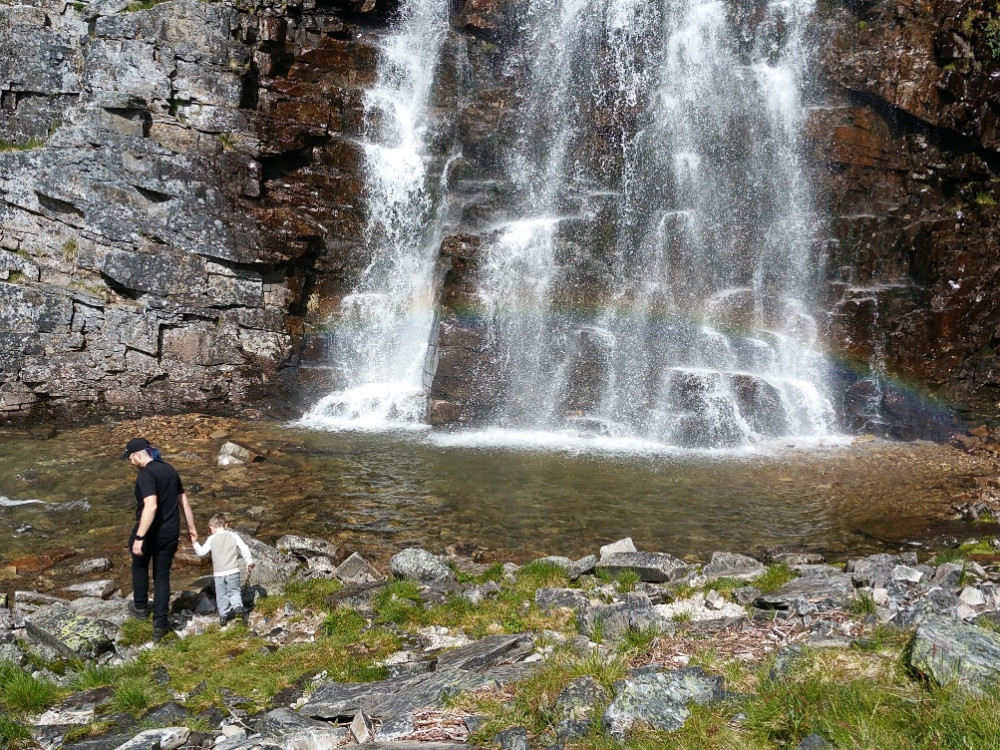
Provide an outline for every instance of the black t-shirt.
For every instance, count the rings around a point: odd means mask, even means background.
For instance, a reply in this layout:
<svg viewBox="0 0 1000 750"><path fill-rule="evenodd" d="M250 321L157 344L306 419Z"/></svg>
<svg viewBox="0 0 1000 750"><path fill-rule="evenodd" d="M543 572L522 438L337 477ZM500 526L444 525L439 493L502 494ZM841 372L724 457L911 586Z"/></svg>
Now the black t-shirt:
<svg viewBox="0 0 1000 750"><path fill-rule="evenodd" d="M157 496L157 510L146 536L166 541L178 538L180 530L180 517L179 497L184 491L181 480L176 470L168 463L157 461L150 461L146 466L139 470L135 484L136 510L136 522L140 519L144 505L143 498L152 495Z"/></svg>

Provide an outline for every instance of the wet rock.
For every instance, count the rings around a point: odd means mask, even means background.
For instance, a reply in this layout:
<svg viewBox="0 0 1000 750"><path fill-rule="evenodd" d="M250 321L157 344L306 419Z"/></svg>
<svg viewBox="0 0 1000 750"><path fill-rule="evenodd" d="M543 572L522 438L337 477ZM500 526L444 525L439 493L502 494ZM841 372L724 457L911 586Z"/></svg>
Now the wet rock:
<svg viewBox="0 0 1000 750"><path fill-rule="evenodd" d="M220 466L237 465L246 464L264 460L264 455L245 445L232 441L226 441L221 447L218 454L217 462Z"/></svg>
<svg viewBox="0 0 1000 750"><path fill-rule="evenodd" d="M350 585L357 585L380 582L385 577L358 553L354 552L333 571L333 576L343 583Z"/></svg>
<svg viewBox="0 0 1000 750"><path fill-rule="evenodd" d="M85 560L73 566L73 573L77 575L87 575L93 573L104 572L112 568L112 561L104 557Z"/></svg>
<svg viewBox="0 0 1000 750"><path fill-rule="evenodd" d="M455 573L435 556L425 550L417 548L407 548L393 556L390 561L390 567L394 577L415 580L425 585L436 587L444 586L454 583L456 579Z"/></svg>
<svg viewBox="0 0 1000 750"><path fill-rule="evenodd" d="M666 553L642 552L613 552L606 554L602 553L601 558L595 566L596 571L602 570L615 577L626 571L635 571L642 582L666 582L672 580L678 572L688 567L684 562Z"/></svg>
<svg viewBox="0 0 1000 750"><path fill-rule="evenodd" d="M714 552L708 565L703 568L702 573L705 577L707 582L711 582L723 578L733 579L751 582L766 574L766 567L754 558L741 554L722 552Z"/></svg>
<svg viewBox="0 0 1000 750"><path fill-rule="evenodd" d="M690 714L689 704L709 705L723 699L722 678L718 676L707 676L699 667L669 672L659 672L640 675L616 682L613 689L615 697L603 715L603 725L612 736L621 740L638 721L660 730L674 731L682 727Z"/></svg>
<svg viewBox="0 0 1000 750"><path fill-rule="evenodd" d="M25 627L31 637L58 651L66 657L76 659L92 660L113 647L113 643L105 628L96 621L72 612L61 606L51 606L25 617Z"/></svg>
<svg viewBox="0 0 1000 750"><path fill-rule="evenodd" d="M1000 678L1000 634L952 618L933 616L926 619L916 630L911 649L910 664L916 670L943 685L953 683L962 688L981 693Z"/></svg>

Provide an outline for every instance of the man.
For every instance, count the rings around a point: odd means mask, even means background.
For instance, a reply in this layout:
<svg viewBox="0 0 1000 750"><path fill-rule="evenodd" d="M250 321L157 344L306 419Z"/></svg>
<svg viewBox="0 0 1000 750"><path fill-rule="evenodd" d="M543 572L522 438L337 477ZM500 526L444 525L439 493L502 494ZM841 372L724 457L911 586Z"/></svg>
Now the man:
<svg viewBox="0 0 1000 750"><path fill-rule="evenodd" d="M192 511L178 473L171 465L163 461L159 453L144 437L130 439L121 458L128 461L139 470L135 485L136 509L136 523L129 540L132 564L133 602L128 606L132 615L143 619L149 616L149 569L152 564L153 590L153 640L158 641L168 633L170 628L167 616L170 592L170 569L178 545L180 529L180 513L183 512L191 542L197 541L198 537Z"/></svg>

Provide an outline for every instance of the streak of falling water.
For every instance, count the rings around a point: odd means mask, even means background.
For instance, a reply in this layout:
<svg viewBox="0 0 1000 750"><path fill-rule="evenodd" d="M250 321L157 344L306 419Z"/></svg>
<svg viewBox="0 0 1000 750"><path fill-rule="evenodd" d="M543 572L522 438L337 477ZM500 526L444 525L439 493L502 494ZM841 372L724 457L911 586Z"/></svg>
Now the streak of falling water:
<svg viewBox="0 0 1000 750"><path fill-rule="evenodd" d="M409 0L402 6L395 30L381 47L377 84L365 94L366 127L364 144L368 223L364 234L369 262L335 314L332 359L338 369L337 390L322 399L302 420L305 425L323 427L365 427L420 426L426 409L422 379L429 338L435 318L433 294L434 259L441 238L434 233L436 204L431 188L436 176L430 173L427 142L434 125L429 105L448 24L449 0Z"/></svg>

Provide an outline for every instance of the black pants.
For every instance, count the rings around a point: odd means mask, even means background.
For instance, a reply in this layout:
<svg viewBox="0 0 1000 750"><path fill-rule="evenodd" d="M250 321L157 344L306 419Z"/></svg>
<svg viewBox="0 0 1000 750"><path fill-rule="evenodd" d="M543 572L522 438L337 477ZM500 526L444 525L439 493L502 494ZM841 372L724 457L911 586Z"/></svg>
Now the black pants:
<svg viewBox="0 0 1000 750"><path fill-rule="evenodd" d="M143 541L143 555L131 554L132 564L131 568L134 603L138 609L148 609L149 579L149 569L152 564L153 590L153 627L166 630L169 626L167 617L170 593L170 570L173 558L178 547L178 537L165 540L148 537ZM130 551L133 544L136 531L134 529L129 540Z"/></svg>

